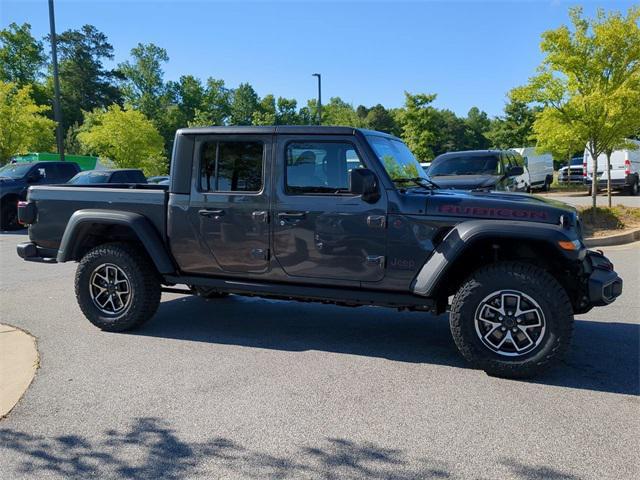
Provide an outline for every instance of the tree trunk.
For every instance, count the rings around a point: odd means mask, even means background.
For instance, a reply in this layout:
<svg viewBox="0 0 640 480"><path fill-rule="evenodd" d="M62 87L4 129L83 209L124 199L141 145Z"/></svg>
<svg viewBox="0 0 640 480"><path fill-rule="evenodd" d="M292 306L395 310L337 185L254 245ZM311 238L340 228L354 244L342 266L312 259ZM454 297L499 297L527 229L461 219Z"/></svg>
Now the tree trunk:
<svg viewBox="0 0 640 480"><path fill-rule="evenodd" d="M611 189L611 162L610 164L611 152L609 151L606 152L607 166L607 188L608 204L608 208L612 208Z"/></svg>
<svg viewBox="0 0 640 480"><path fill-rule="evenodd" d="M597 155L595 151L595 145L591 143L590 153L593 161L592 180L592 201L591 222L595 225L596 208L597 194L597 186L598 182L597 175Z"/></svg>

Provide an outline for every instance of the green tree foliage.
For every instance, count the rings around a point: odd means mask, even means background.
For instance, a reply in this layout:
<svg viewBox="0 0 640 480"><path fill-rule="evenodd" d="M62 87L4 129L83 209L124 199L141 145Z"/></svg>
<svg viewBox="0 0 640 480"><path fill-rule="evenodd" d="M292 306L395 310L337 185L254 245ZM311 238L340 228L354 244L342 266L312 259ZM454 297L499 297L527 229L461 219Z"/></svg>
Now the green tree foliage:
<svg viewBox="0 0 640 480"><path fill-rule="evenodd" d="M536 143L535 134L533 127L536 115L540 111L539 107L531 107L524 101L517 100L510 96L509 101L505 106L504 111L504 116L495 119L486 135L493 147L503 149L525 147Z"/></svg>
<svg viewBox="0 0 640 480"><path fill-rule="evenodd" d="M259 111L259 99L258 95L249 83L242 83L232 92L231 97L229 123L232 125L251 125L253 122L253 116L254 112Z"/></svg>
<svg viewBox="0 0 640 480"><path fill-rule="evenodd" d="M109 160L118 168L142 168L146 175L154 175L166 173L167 165L162 137L152 122L146 118L142 112L129 108L124 109L118 105L113 105L104 110L96 110L86 114L86 121L77 136L78 141L84 150L93 154Z"/></svg>
<svg viewBox="0 0 640 480"><path fill-rule="evenodd" d="M358 117L362 119L366 128L380 131L394 135L400 135L401 131L399 126L396 120L390 111L380 104L378 104L368 109L360 105L356 111ZM366 114L362 118L362 113Z"/></svg>
<svg viewBox="0 0 640 480"><path fill-rule="evenodd" d="M487 135L491 128L492 123L487 114L476 107L472 107L464 120L465 126L465 149L476 150L489 148L490 142Z"/></svg>
<svg viewBox="0 0 640 480"><path fill-rule="evenodd" d="M322 106L322 125L364 127L365 123L363 119L359 118L353 106L338 97L332 97L327 104Z"/></svg>
<svg viewBox="0 0 640 480"><path fill-rule="evenodd" d="M46 60L42 43L34 38L31 33L31 25L27 23L20 25L12 22L8 27L0 31L0 81L14 83L21 87L26 85L33 84L40 79Z"/></svg>
<svg viewBox="0 0 640 480"><path fill-rule="evenodd" d="M405 91L405 108L400 115L400 122L402 126L402 137L419 161L423 161L434 157L434 145L437 139L436 134L438 118L438 112L431 104L436 99L436 94L411 94Z"/></svg>
<svg viewBox="0 0 640 480"><path fill-rule="evenodd" d="M9 82L0 82L0 165L4 165L13 155L26 153L30 151L49 150L54 142L54 135L55 123L44 115L47 110L47 106L40 106L35 103L31 94L31 85L20 87L15 83Z"/></svg>
<svg viewBox="0 0 640 480"><path fill-rule="evenodd" d="M536 75L523 87L516 89L515 94L520 100L541 104L547 111L540 121L553 122L562 126L563 131L586 144L593 160L594 176L597 169L597 157L621 144L625 137L638 131L640 114L640 8L634 7L624 16L618 12L606 13L600 9L594 19L584 19L580 8L569 9L573 29L566 26L543 33L541 46L545 58ZM596 189L594 187L592 205L595 212L596 200ZM549 128L540 130L549 133Z"/></svg>
<svg viewBox="0 0 640 480"><path fill-rule="evenodd" d="M194 119L188 122L188 126L198 126L225 125L230 115L232 91L225 87L225 82L219 79L209 78L205 87L202 104L195 110Z"/></svg>
<svg viewBox="0 0 640 480"><path fill-rule="evenodd" d="M65 130L74 123L81 123L83 118L83 111L90 111L96 108L104 108L112 104L121 102L121 94L115 82L120 78L117 71L106 69L103 64L103 60L113 60L113 47L108 42L106 36L92 25L85 25L79 30L68 30L58 35L57 40L60 59L59 64L61 96L61 104L63 116L63 126ZM48 98L53 98L53 83L51 75L47 82Z"/></svg>
<svg viewBox="0 0 640 480"><path fill-rule="evenodd" d="M132 61L127 61L119 65L119 70L125 79L122 85L123 96L126 102L149 118L156 118L162 109L167 88L164 82L164 72L161 64L168 62L169 58L166 50L151 43L147 44L140 43L130 51Z"/></svg>

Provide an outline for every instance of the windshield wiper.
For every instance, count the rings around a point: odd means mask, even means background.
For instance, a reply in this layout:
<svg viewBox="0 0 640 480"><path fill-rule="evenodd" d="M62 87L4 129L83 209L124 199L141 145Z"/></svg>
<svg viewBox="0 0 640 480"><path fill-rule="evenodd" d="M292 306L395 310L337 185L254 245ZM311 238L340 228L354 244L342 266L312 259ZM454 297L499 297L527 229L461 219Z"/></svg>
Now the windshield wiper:
<svg viewBox="0 0 640 480"><path fill-rule="evenodd" d="M394 179L394 182L403 183L413 183L423 188L427 189L431 189L435 188L440 189L441 187L437 184L428 178L424 177L413 177L411 178L398 178ZM423 182L427 182L430 186L427 185Z"/></svg>

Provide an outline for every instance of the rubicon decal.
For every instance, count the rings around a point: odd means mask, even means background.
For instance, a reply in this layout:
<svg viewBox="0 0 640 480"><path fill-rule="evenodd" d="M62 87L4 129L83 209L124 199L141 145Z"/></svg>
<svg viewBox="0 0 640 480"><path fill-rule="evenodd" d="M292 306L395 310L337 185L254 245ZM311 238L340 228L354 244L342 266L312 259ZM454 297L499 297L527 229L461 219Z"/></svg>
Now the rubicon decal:
<svg viewBox="0 0 640 480"><path fill-rule="evenodd" d="M511 218L522 219L548 219L547 211L503 208L495 208L475 207L455 205L442 205L438 207L438 212L450 215L459 215L483 217Z"/></svg>

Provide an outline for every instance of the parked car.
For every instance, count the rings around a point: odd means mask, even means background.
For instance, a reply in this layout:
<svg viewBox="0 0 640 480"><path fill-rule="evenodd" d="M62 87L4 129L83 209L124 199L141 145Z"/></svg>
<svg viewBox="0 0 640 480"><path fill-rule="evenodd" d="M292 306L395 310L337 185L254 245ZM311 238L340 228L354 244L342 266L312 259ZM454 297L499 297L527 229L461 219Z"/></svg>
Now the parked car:
<svg viewBox="0 0 640 480"><path fill-rule="evenodd" d="M428 171L430 167L432 162L420 162L420 165L423 169L425 173L428 173Z"/></svg>
<svg viewBox="0 0 640 480"><path fill-rule="evenodd" d="M155 176L149 177L147 178L147 182L151 184L162 184L166 181L168 184L169 177L168 175L164 175L162 176Z"/></svg>
<svg viewBox="0 0 640 480"><path fill-rule="evenodd" d="M525 192L530 190L529 177L522 156L516 152L508 150L479 150L471 151L450 152L440 155L434 159L429 168L428 174L440 187L464 190L492 190Z"/></svg>
<svg viewBox="0 0 640 480"><path fill-rule="evenodd" d="M7 230L18 228L17 217L17 206L19 201L26 199L28 187L32 185L41 185L62 183L66 182L81 170L76 162L66 162L44 161L29 163L23 162L8 164L0 168L0 229Z"/></svg>
<svg viewBox="0 0 640 480"><path fill-rule="evenodd" d="M464 358L493 375L517 377L534 375L559 359L569 346L574 315L614 301L622 292L622 281L603 254L585 249L577 210L561 203L520 193L446 191L431 183L406 145L398 138L379 132L343 127L215 127L180 129L175 138L168 194L160 185L138 185L132 188L110 188L106 185L84 186L32 187L18 215L29 226L29 241L18 244L17 253L27 261L80 261L75 278L76 297L87 320L105 331L123 331L140 326L155 314L163 291L214 297L235 294L354 306L368 305L441 314L450 307L451 332ZM348 159L358 158L359 165L349 165Z"/></svg>
<svg viewBox="0 0 640 480"><path fill-rule="evenodd" d="M564 166L559 169L558 174L558 183L569 183L584 184L585 177L584 162L584 157L575 157L570 160L569 164Z"/></svg>
<svg viewBox="0 0 640 480"><path fill-rule="evenodd" d="M628 148L613 151L611 155L611 188L617 190L626 190L632 195L637 195L640 191L640 141L634 140L628 140L628 142L637 146L636 149ZM601 154L598 158L597 163L597 177L598 189L606 189L608 176L605 173L607 163L605 154ZM591 191L593 167L593 161L588 149L585 149L584 157L585 179L585 184L589 186L589 190Z"/></svg>
<svg viewBox="0 0 640 480"><path fill-rule="evenodd" d="M529 182L531 190L540 189L547 192L553 182L553 156L550 154L538 154L535 147L524 147L522 148L515 148L511 149L523 157L525 165L529 175Z"/></svg>
<svg viewBox="0 0 640 480"><path fill-rule="evenodd" d="M85 185L110 183L113 184L123 183L121 184L144 184L148 183L146 178L142 170L136 169L113 169L109 170L96 170L80 172L68 181L69 184Z"/></svg>

